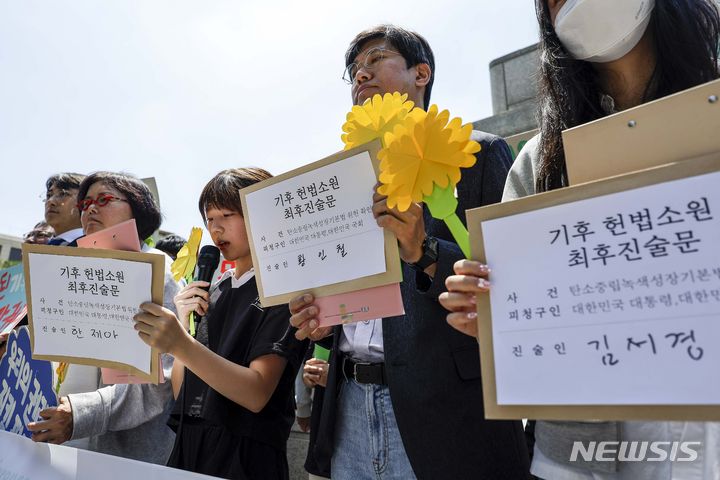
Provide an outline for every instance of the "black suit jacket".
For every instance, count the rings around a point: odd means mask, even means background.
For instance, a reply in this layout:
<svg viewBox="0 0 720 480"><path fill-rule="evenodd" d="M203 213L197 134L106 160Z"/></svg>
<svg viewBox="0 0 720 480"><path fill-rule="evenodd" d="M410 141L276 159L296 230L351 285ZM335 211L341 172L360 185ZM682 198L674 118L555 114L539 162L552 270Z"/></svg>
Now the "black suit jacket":
<svg viewBox="0 0 720 480"><path fill-rule="evenodd" d="M453 263L464 257L443 221L433 219L425 207L425 226L427 234L439 238L439 258L434 279L417 273L403 263L403 281L401 287L406 315L382 319L386 371L392 404L405 449L418 479L523 479L529 477L529 457L520 421L497 421L484 419L478 343L475 339L458 332L446 323L446 312L438 301L439 294L445 290L445 279L452 274ZM457 213L465 224L465 209L499 202L512 160L509 148L503 139L480 132L473 132L473 139L482 145L475 166L462 170L462 179L457 186L458 204ZM337 394L342 374L339 368L338 342L340 330L337 326L334 337L328 381L314 454L319 464L329 464L332 453Z"/></svg>

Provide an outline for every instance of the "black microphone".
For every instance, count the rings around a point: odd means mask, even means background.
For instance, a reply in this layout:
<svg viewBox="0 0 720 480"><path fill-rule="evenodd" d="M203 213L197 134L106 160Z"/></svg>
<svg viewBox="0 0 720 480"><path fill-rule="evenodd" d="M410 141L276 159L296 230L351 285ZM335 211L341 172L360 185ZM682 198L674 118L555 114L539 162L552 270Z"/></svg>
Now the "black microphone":
<svg viewBox="0 0 720 480"><path fill-rule="evenodd" d="M214 273L218 267L220 260L220 251L215 245L206 245L201 248L197 262L196 273L194 279L196 281L202 281L211 283ZM194 319L196 332L202 316L195 313ZM203 287L204 290L208 291L210 287Z"/></svg>

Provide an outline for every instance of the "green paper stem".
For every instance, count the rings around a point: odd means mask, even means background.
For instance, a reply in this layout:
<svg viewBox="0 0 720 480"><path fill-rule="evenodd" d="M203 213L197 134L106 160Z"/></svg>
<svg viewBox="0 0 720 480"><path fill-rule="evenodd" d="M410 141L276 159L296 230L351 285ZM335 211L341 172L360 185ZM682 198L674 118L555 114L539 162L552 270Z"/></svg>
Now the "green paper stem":
<svg viewBox="0 0 720 480"><path fill-rule="evenodd" d="M319 345L315 344L314 346L313 357L317 359L320 359L325 361L329 361L330 351L327 349Z"/></svg>
<svg viewBox="0 0 720 480"><path fill-rule="evenodd" d="M190 335L195 338L195 327L194 316L194 312L190 312L189 317L189 327Z"/></svg>
<svg viewBox="0 0 720 480"><path fill-rule="evenodd" d="M470 248L469 235L466 228L455 212L458 202L454 194L454 184L449 181L447 187L443 188L435 184L431 195L424 197L424 201L428 207L433 218L443 220L448 227L453 236L466 258L470 258Z"/></svg>
<svg viewBox="0 0 720 480"><path fill-rule="evenodd" d="M447 225L466 258L470 258L470 248L469 235L468 231L459 218L454 212L452 215L444 219L445 224Z"/></svg>

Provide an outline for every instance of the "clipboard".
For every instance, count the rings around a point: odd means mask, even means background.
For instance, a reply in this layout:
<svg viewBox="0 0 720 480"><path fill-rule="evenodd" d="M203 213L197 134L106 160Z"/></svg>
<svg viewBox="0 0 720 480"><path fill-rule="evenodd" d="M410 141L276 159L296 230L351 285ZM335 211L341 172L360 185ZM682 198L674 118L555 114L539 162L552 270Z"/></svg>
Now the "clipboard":
<svg viewBox="0 0 720 480"><path fill-rule="evenodd" d="M123 260L150 264L152 272L151 287L151 300L158 305L163 303L165 262L164 256L150 253L130 252L116 250L90 249L56 246L23 244L22 251L26 290L28 302L28 323L33 353L33 358L116 369L126 371L150 383L157 384L160 373L159 353L155 348L150 348L149 373L119 361L114 361L85 357L78 357L70 355L35 355L35 330L32 300L32 287L30 273L30 254L39 254L57 256Z"/></svg>
<svg viewBox="0 0 720 480"><path fill-rule="evenodd" d="M692 88L562 132L568 177L571 186L674 162L700 157L720 150L720 79Z"/></svg>
<svg viewBox="0 0 720 480"><path fill-rule="evenodd" d="M245 188L240 191L240 196L253 263L255 270L260 302L264 306L271 306L287 303L296 296L302 293L311 293L316 297L323 297L377 287L402 282L402 271L396 237L386 229L383 229L385 265L385 271L355 279L308 288L304 288L276 295L267 295L263 286L263 275L258 250L253 234L252 219L253 215L262 215L264 212L250 212L247 196L262 189L353 157L364 152L368 152L375 174L375 179L379 174L379 162L376 155L382 147L379 139L351 149L342 151L328 157ZM371 196L368 196L368 203L371 203Z"/></svg>
<svg viewBox="0 0 720 480"><path fill-rule="evenodd" d="M509 404L499 405L497 399L497 383L491 314L490 295L477 295L478 337L483 387L485 416L489 419L517 419L528 418L550 420L645 420L720 421L720 403L711 405L639 405L541 405L537 404L523 405ZM628 174L543 193L504 203L468 210L467 215L471 243L472 259L485 263L493 260L487 258L483 239L482 222L616 193L720 171L720 151L697 159L685 160Z"/></svg>

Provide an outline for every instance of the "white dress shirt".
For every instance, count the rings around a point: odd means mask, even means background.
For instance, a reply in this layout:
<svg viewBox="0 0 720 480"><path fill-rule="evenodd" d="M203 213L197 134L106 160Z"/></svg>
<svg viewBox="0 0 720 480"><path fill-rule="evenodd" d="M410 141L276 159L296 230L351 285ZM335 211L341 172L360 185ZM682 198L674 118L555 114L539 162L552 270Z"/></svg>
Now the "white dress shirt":
<svg viewBox="0 0 720 480"><path fill-rule="evenodd" d="M376 319L342 325L343 327L339 345L340 351L356 361L375 363L379 363L384 362L384 347L383 342L382 319Z"/></svg>
<svg viewBox="0 0 720 480"><path fill-rule="evenodd" d="M59 239L57 238L64 240L67 244L71 243L84 235L83 228L76 228L60 234L56 234L52 239Z"/></svg>

